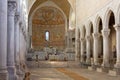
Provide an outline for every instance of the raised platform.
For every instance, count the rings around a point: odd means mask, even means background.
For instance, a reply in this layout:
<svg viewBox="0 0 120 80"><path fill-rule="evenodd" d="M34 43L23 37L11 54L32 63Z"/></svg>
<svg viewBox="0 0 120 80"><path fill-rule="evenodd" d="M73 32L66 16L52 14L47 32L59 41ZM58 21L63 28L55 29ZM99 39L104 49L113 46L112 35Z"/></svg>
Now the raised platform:
<svg viewBox="0 0 120 80"><path fill-rule="evenodd" d="M41 61L37 62L33 61L27 61L26 63L29 68L60 68L73 67L77 68L80 67L78 62L72 61Z"/></svg>

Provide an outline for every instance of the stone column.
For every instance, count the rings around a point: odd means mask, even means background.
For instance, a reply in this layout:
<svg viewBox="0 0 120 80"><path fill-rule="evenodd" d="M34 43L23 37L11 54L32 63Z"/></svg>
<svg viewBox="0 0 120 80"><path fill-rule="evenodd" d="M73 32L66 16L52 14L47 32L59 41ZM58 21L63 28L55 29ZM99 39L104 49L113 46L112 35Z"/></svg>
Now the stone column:
<svg viewBox="0 0 120 80"><path fill-rule="evenodd" d="M104 29L103 31L102 29L103 41L103 62L102 66L105 67L109 67L110 66L109 61L110 56L109 55L110 52L109 47L109 40L110 30L108 29Z"/></svg>
<svg viewBox="0 0 120 80"><path fill-rule="evenodd" d="M7 68L6 63L7 65L6 61L7 63L7 0L0 0L0 80L8 80L7 73Z"/></svg>
<svg viewBox="0 0 120 80"><path fill-rule="evenodd" d="M99 48L99 40L100 34L98 33L93 33L94 42L93 47L94 47L93 51L93 55L94 59L93 57L94 63L94 65L99 65L98 60Z"/></svg>
<svg viewBox="0 0 120 80"><path fill-rule="evenodd" d="M90 51L91 44L90 46L91 42L90 44L91 38L90 34L89 36L86 37L86 41L87 45L86 47L87 55L86 53L87 59L86 61L89 65L90 63L91 59L90 61L91 49Z"/></svg>
<svg viewBox="0 0 120 80"><path fill-rule="evenodd" d="M80 60L80 39L76 39L76 43L75 46L76 44L75 50L76 48L75 52L76 50L76 57L75 57L77 62L78 61Z"/></svg>
<svg viewBox="0 0 120 80"><path fill-rule="evenodd" d="M14 18L16 10L16 2L14 1L8 1L8 30L7 28L8 32L7 30L8 34L7 45L8 43L7 48L7 63L9 76L9 80L15 80L15 75L16 77L15 72L15 66L14 53L14 25L15 25L14 21L15 23Z"/></svg>
<svg viewBox="0 0 120 80"><path fill-rule="evenodd" d="M81 38L81 62L85 62L84 59L84 45L85 39L83 38Z"/></svg>
<svg viewBox="0 0 120 80"><path fill-rule="evenodd" d="M18 80L21 80L19 79L20 69L20 45L19 44L20 40L19 36L20 38L19 34L20 36L20 30L19 32L20 28L19 30L20 25L19 27L20 22L19 17L20 19L20 16L18 12L16 12L15 19L15 61L16 73L18 77Z"/></svg>
<svg viewBox="0 0 120 80"><path fill-rule="evenodd" d="M120 68L120 25L114 25L114 26L116 30L116 54L117 58L115 66L116 68Z"/></svg>

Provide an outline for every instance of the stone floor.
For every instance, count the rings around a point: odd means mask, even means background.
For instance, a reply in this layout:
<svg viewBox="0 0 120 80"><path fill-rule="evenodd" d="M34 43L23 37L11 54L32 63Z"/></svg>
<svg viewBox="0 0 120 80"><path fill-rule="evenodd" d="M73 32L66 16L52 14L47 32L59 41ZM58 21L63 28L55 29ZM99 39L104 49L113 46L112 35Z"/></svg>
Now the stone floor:
<svg viewBox="0 0 120 80"><path fill-rule="evenodd" d="M50 67L44 67L45 65L41 67L37 68L39 67L34 67L29 69L31 73L31 80L85 80L83 79L76 79L74 75L72 78L70 75L66 74L65 73L58 70L57 69L61 67L59 67L58 66L60 63L59 61L58 64L57 63L56 61L52 66L54 66L49 68ZM120 76L114 76L116 77L112 76L111 76L106 73L102 73L94 71L91 71L87 69L81 69L81 68L76 66L75 68L74 66L74 62L72 62L73 64L69 63L68 65L72 65L72 67L68 67L70 66L66 67L67 66L62 67L61 68L67 70L67 73L71 73L75 75L78 75L83 77L89 80L120 80ZM63 64L63 61L62 64L65 65L66 63ZM50 63L49 65L51 65ZM57 66L55 65L57 64ZM45 63L46 65L46 62ZM77 77L79 76L76 76Z"/></svg>

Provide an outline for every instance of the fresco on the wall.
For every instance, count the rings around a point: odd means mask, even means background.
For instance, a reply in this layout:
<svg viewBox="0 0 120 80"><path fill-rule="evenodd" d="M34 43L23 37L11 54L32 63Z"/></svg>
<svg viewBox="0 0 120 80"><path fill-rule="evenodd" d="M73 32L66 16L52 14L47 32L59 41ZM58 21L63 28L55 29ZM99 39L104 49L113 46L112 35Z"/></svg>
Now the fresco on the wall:
<svg viewBox="0 0 120 80"><path fill-rule="evenodd" d="M65 43L65 21L63 15L60 10L56 9L58 8L50 7L51 6L47 7L48 6L40 8L35 12L35 13L32 20L32 45L34 49L39 50L43 50L44 47L56 47L58 49L64 49ZM50 41L46 40L46 31L50 32L49 33L49 40Z"/></svg>

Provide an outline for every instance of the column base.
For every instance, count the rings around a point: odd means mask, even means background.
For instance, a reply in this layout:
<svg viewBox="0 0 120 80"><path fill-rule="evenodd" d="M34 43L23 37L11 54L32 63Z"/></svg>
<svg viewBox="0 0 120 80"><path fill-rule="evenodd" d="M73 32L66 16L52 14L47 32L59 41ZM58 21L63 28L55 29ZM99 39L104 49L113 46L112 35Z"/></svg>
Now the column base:
<svg viewBox="0 0 120 80"><path fill-rule="evenodd" d="M87 59L86 62L88 65L91 65L91 60L89 59Z"/></svg>
<svg viewBox="0 0 120 80"><path fill-rule="evenodd" d="M17 77L15 67L13 66L8 66L8 73L9 77L8 75L9 80L16 80Z"/></svg>
<svg viewBox="0 0 120 80"><path fill-rule="evenodd" d="M102 63L102 67L110 67L110 64L108 62L104 63L106 62Z"/></svg>
<svg viewBox="0 0 120 80"><path fill-rule="evenodd" d="M17 74L19 78L19 80L23 80L24 76L24 71L23 73L20 69L18 74Z"/></svg>
<svg viewBox="0 0 120 80"><path fill-rule="evenodd" d="M95 62L94 60L94 65L99 66L100 66L100 62L99 64L97 60Z"/></svg>
<svg viewBox="0 0 120 80"><path fill-rule="evenodd" d="M0 69L0 80L8 80L8 74L7 69Z"/></svg>
<svg viewBox="0 0 120 80"><path fill-rule="evenodd" d="M116 68L120 68L120 62L118 62L113 66Z"/></svg>
<svg viewBox="0 0 120 80"><path fill-rule="evenodd" d="M77 62L81 60L80 59L77 55L75 58L75 62L76 60Z"/></svg>

